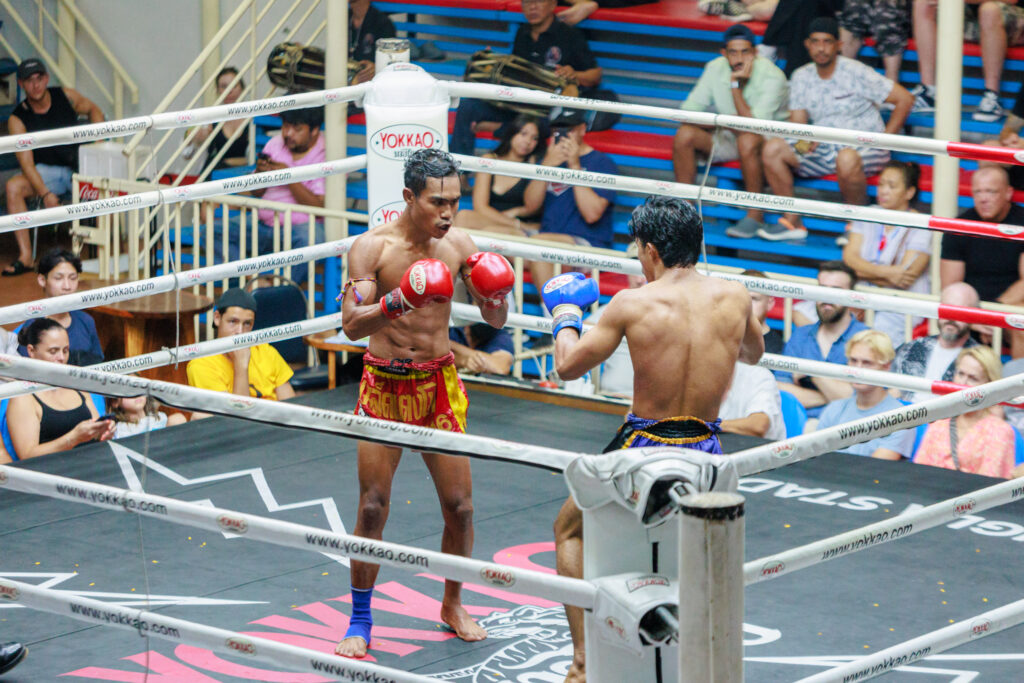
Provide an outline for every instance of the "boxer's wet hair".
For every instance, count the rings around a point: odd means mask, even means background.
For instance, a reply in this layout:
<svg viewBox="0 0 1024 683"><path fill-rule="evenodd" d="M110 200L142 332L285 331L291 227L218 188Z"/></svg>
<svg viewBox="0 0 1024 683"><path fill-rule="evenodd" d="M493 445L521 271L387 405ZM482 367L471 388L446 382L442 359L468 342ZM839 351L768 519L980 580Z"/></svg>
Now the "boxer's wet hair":
<svg viewBox="0 0 1024 683"><path fill-rule="evenodd" d="M651 244L656 248L661 259L666 267L688 267L696 264L699 258L703 237L702 221L696 209L688 202L677 198L660 196L650 196L643 204L634 209L629 224L631 237L642 245Z"/></svg>
<svg viewBox="0 0 1024 683"><path fill-rule="evenodd" d="M404 185L417 196L425 189L428 178L446 178L459 173L459 165L450 154L441 150L430 148L414 151L406 160L404 172Z"/></svg>
<svg viewBox="0 0 1024 683"><path fill-rule="evenodd" d="M45 333L52 329L58 328L65 329L60 323L51 318L44 317L33 320L22 327L19 331L17 336L18 344L26 348L29 346L37 346Z"/></svg>

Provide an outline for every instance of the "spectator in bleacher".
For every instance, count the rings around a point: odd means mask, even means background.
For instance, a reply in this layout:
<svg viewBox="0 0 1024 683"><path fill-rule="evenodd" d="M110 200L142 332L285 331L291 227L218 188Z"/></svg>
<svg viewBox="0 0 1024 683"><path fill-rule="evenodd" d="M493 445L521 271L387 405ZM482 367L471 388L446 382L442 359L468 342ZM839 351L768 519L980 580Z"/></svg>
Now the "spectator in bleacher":
<svg viewBox="0 0 1024 683"><path fill-rule="evenodd" d="M779 354L783 352L784 344L781 332L768 326L766 322L768 313L774 308L776 302L775 297L755 291L748 291L752 304L753 315L760 321L763 330L765 346L765 353ZM741 275L765 279L770 279L764 272L752 269L742 271Z"/></svg>
<svg viewBox="0 0 1024 683"><path fill-rule="evenodd" d="M734 372L730 386L719 409L722 432L755 436L778 441L787 437L782 411L779 387L771 371L760 366L737 362L734 367Z"/></svg>
<svg viewBox="0 0 1024 683"><path fill-rule="evenodd" d="M113 436L115 427L112 420L99 420L99 413L93 401L85 392L66 388L53 388L33 394L11 398L7 408L6 423L14 449L13 456L21 460L72 449L80 444L96 440L105 441ZM23 326L19 334L19 343L27 349L29 358L62 364L68 364L69 350L68 333L61 324L50 318L38 318Z"/></svg>
<svg viewBox="0 0 1024 683"><path fill-rule="evenodd" d="M967 0L965 8L964 29L964 42L980 43L985 92L972 117L976 121L990 122L999 120L1006 114L999 101L1000 84L1008 46L1024 45L1024 8L1017 5L1015 0L1005 2L998 0ZM921 83L915 90L915 113L934 111L936 57L938 37L936 16L937 0L914 0L913 17L913 33L916 45Z"/></svg>
<svg viewBox="0 0 1024 683"><path fill-rule="evenodd" d="M911 31L910 8L909 0L845 0L842 12L839 19L841 51L844 56L853 59L857 57L866 36L872 36L875 41L875 48L883 63L886 78L898 84L903 54Z"/></svg>
<svg viewBox="0 0 1024 683"><path fill-rule="evenodd" d="M93 318L86 312L78 309L49 316L64 327L69 337L69 365L86 366L102 362L104 358L102 347ZM37 280L47 298L71 294L75 293L78 289L82 265L80 258L72 253L56 247L41 257L37 265ZM24 357L29 355L26 345L19 345L17 352ZM15 329L16 334L28 323L24 324Z"/></svg>
<svg viewBox="0 0 1024 683"><path fill-rule="evenodd" d="M928 230L853 220L847 227L848 242L843 251L843 261L852 268L863 283L921 293L931 293L929 269L932 237ZM878 204L881 208L900 211L909 211L919 190L920 166L913 162L890 161L884 167L878 181ZM885 332L894 345L902 344L905 338L905 314L878 310L874 318L873 328ZM912 327L918 324L924 319L912 318Z"/></svg>
<svg viewBox="0 0 1024 683"><path fill-rule="evenodd" d="M816 307L818 322L795 328L783 351L784 355L811 360L842 364L846 363L845 346L854 335L869 328L853 317L848 307L827 303L817 302ZM852 390L849 383L841 380L777 371L776 375L780 388L793 394L808 411L809 417L816 417L826 403L851 396ZM843 261L828 261L820 265L817 279L819 286L852 289L856 280L856 274Z"/></svg>
<svg viewBox="0 0 1024 683"><path fill-rule="evenodd" d="M26 95L8 118L7 129L9 136L78 125L78 116L86 116L91 123L103 122L104 115L98 106L75 90L68 87L49 87L49 75L43 62L35 57L22 60L17 69L17 82ZM6 203L8 215L26 212L29 200L39 198L43 208L54 208L61 204L60 196L71 192L71 174L78 170L78 144L69 144L17 152L16 156L21 172L6 182ZM21 229L14 232L19 252L17 258L1 273L5 276L22 275L34 266L29 229Z"/></svg>
<svg viewBox="0 0 1024 683"><path fill-rule="evenodd" d="M897 348L892 369L896 373L935 380L952 381L955 370L955 361L961 350L975 346L977 342L970 337L970 324L948 319L938 319L939 334L906 341ZM950 284L941 291L940 303L949 306L977 307L980 302L977 291L965 282ZM902 399L917 402L933 397L929 392L913 392L904 391Z"/></svg>
<svg viewBox="0 0 1024 683"><path fill-rule="evenodd" d="M762 42L762 48L774 48L775 58L786 60L784 70L788 78L798 68L811 61L805 42L809 23L819 17L835 17L842 9L843 0L779 0L766 29Z"/></svg>
<svg viewBox="0 0 1024 683"><path fill-rule="evenodd" d="M602 72L581 31L555 19L555 0L523 0L522 9L526 21L517 31L513 42L512 53L531 62L552 70L557 74L579 85L582 96L600 83ZM451 153L472 155L475 150L475 136L477 131L494 131L503 123L516 117L513 110L497 108L488 101L462 97L457 111L450 143Z"/></svg>
<svg viewBox="0 0 1024 683"><path fill-rule="evenodd" d="M782 71L768 59L756 55L754 33L746 25L736 24L724 32L721 55L708 63L682 106L682 110L744 116L760 119L785 120L788 115L788 84ZM704 127L691 124L682 124L677 131L673 144L673 168L677 182L691 184L696 176L697 154L707 157L714 147L714 162L739 159L746 192L760 193L765 186L761 154L764 138L757 133L719 129L715 132ZM763 211L749 208L744 218L726 230L727 235L740 238L753 238L763 226Z"/></svg>
<svg viewBox="0 0 1024 683"><path fill-rule="evenodd" d="M460 209L453 222L460 227L508 233L522 236L535 233L539 228L540 215L543 204L543 192L530 193L531 204L526 204L526 189L533 183L542 186L543 181L477 172L474 177L472 209ZM499 144L493 153L486 153L484 157L505 161L535 164L543 158L546 150L548 129L546 122L528 115L520 115L498 130Z"/></svg>
<svg viewBox="0 0 1024 683"><path fill-rule="evenodd" d="M813 62L802 67L793 74L790 84L789 121L869 132L897 133L901 130L913 103L913 97L902 86L885 78L866 65L839 55L838 24L834 18L817 18L810 23L806 44ZM867 175L876 174L889 159L889 151L866 146L854 148L828 143L773 138L764 142L763 153L765 174L774 194L789 197L794 195L794 173L801 177L821 177L836 172L843 203L861 205L866 203ZM778 223L760 229L757 234L768 240L794 240L806 238L807 232L798 213L785 213ZM883 101L895 105L888 122L884 123L878 110Z"/></svg>
<svg viewBox="0 0 1024 683"><path fill-rule="evenodd" d="M614 241L613 210L617 192L611 189L571 185L553 181L539 184L530 183L526 191L526 201L529 206L535 201L534 194L544 193L540 231L535 237L541 240L562 242L579 246L590 246L611 249ZM610 157L588 145L584 139L588 123L580 110L565 110L550 123L554 134L540 165L605 174L617 174L618 168ZM547 282L554 274L554 264L533 260L529 265L532 281L536 285Z"/></svg>
<svg viewBox="0 0 1024 683"><path fill-rule="evenodd" d="M847 398L831 402L823 409L816 428L823 429L903 407L901 402L889 395L888 389L881 386L852 382L853 395ZM847 366L882 371L890 370L894 355L893 345L886 334L877 330L864 330L853 336L846 346ZM912 457L915 434L914 430L900 430L869 441L844 447L841 452L887 460L898 460Z"/></svg>
<svg viewBox="0 0 1024 683"><path fill-rule="evenodd" d="M295 393L289 381L294 373L275 348L266 342L249 347L242 347L227 353L193 359L188 364L186 369L189 384L194 387L244 396L274 400L284 400L294 397ZM213 321L218 339L252 331L257 311L257 303L252 294L240 288L230 288L224 292L216 302ZM209 417L207 413L193 413L193 419Z"/></svg>
<svg viewBox="0 0 1024 683"><path fill-rule="evenodd" d="M1024 125L1024 87L1018 93L1012 111L1009 113L997 138L986 140L985 144L998 145L1020 149L1024 149L1024 139L1021 135L1021 130ZM1011 186L1017 190L1024 189L1024 166L1014 164L1006 166Z"/></svg>
<svg viewBox="0 0 1024 683"><path fill-rule="evenodd" d="M504 328L497 329L486 323L478 323L470 325L449 328L449 337L451 349L455 357L455 364L458 370L476 374L509 375L514 359L514 346L511 334Z"/></svg>
<svg viewBox="0 0 1024 683"><path fill-rule="evenodd" d="M239 74L237 68L229 66L222 69L217 75L215 82L218 97L224 95L221 105L233 104L239 100L245 87L244 80L240 78L233 86L232 83ZM217 169L241 166L248 164L249 135L245 132L240 132L213 168ZM207 148L205 166L209 166L227 143L229 138L246 125L247 119L224 120L221 130L216 133ZM209 123L199 128L191 143L184 154L185 158L191 158L197 148L213 133L214 125Z"/></svg>
<svg viewBox="0 0 1024 683"><path fill-rule="evenodd" d="M975 288L983 301L993 301L1010 305L1024 304L1024 246L1021 242L949 233L943 235L941 252L940 277L943 288L955 282L966 282ZM1013 189L1009 184L1007 170L998 166L983 166L971 176L971 188L974 207L962 213L959 218L1024 226L1024 209L1012 202ZM1010 338L1014 357L1024 356L1024 333L1011 329Z"/></svg>
<svg viewBox="0 0 1024 683"><path fill-rule="evenodd" d="M372 80L375 74L376 41L381 38L393 38L397 35L395 27L390 18L371 4L370 0L349 0L349 25L348 29L349 49L349 59L359 62L360 69L353 77L350 73L350 81L353 85Z"/></svg>
<svg viewBox="0 0 1024 683"><path fill-rule="evenodd" d="M1004 406L1004 414L1005 418L1019 433L1024 432L1024 407L1014 407ZM1024 373L1024 358L1010 360L1003 365L1002 370L1003 377L1008 377Z"/></svg>
<svg viewBox="0 0 1024 683"><path fill-rule="evenodd" d="M107 397L106 402L107 413L113 417L115 425L114 439L126 438L144 433L182 424L187 421L185 415L176 411L169 415L161 410L159 402L151 396L141 395L134 397Z"/></svg>
<svg viewBox="0 0 1024 683"><path fill-rule="evenodd" d="M962 414L957 417L937 420L929 425L914 457L916 463L1006 479L1012 476L1015 463L1015 435L1013 429L1002 416L1002 407L993 406ZM959 384L973 387L1000 379L1002 375L998 356L990 347L976 346L961 351L956 361L956 370L953 381Z"/></svg>
<svg viewBox="0 0 1024 683"><path fill-rule="evenodd" d="M256 172L280 170L296 166L315 164L325 161L325 137L320 131L325 117L323 107L281 111L282 127L281 132L266 143L257 161ZM271 201L317 207L324 207L325 178L316 178L311 180L252 190L253 195ZM260 253L267 253L273 250L273 226L277 215L283 227L284 215L271 209L259 209L258 214L258 247ZM309 224L313 217L294 210L291 214L292 229L291 236L291 249L310 245ZM307 279L308 266L305 262L292 267L292 279L300 284ZM323 227L315 224L315 242L323 242ZM281 239L282 249L285 243L283 235Z"/></svg>

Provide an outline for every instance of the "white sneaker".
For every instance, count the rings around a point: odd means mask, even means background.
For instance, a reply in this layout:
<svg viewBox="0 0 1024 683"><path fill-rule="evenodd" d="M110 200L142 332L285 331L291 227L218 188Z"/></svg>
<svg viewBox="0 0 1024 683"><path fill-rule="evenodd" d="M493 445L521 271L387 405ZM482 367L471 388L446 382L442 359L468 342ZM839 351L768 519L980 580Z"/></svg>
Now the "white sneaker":
<svg viewBox="0 0 1024 683"><path fill-rule="evenodd" d="M983 122L995 122L1005 116L1005 111L999 101L999 94L990 90L986 90L979 104L972 115L973 120Z"/></svg>

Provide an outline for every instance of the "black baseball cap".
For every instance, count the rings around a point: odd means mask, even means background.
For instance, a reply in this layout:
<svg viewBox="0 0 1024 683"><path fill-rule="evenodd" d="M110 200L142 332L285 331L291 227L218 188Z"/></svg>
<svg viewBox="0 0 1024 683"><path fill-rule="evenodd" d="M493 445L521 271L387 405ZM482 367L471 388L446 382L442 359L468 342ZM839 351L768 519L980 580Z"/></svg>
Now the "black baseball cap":
<svg viewBox="0 0 1024 683"><path fill-rule="evenodd" d="M839 26L837 20L832 17L817 17L808 24L807 37L814 33L826 33L832 35L834 38L839 39Z"/></svg>
<svg viewBox="0 0 1024 683"><path fill-rule="evenodd" d="M755 44L755 37L753 31L745 25L741 24L734 24L725 31L723 35L723 44L728 44L730 41L739 39L748 41L752 44Z"/></svg>
<svg viewBox="0 0 1024 683"><path fill-rule="evenodd" d="M588 123L584 112L576 109L564 109L551 119L550 126L551 129L561 129L572 128L578 125Z"/></svg>
<svg viewBox="0 0 1024 683"><path fill-rule="evenodd" d="M255 312L257 311L257 304L256 300L252 294L238 287L234 287L224 291L216 303L216 309L222 312L226 311L229 307L235 306Z"/></svg>
<svg viewBox="0 0 1024 683"><path fill-rule="evenodd" d="M24 60L17 66L17 80L25 80L34 74L39 73L46 74L47 70L42 61L37 58L32 57Z"/></svg>

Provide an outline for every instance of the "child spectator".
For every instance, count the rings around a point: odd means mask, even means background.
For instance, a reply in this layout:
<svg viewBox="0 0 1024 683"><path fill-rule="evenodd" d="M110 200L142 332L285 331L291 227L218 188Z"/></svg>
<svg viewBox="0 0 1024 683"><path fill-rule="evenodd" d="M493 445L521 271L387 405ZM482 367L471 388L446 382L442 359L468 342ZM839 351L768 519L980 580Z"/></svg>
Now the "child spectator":
<svg viewBox="0 0 1024 683"><path fill-rule="evenodd" d="M184 423L187 419L180 413L174 413L170 415L159 410L159 402L151 396L141 395L134 397L108 397L106 404L108 412L114 416L115 424L114 439L124 438Z"/></svg>

